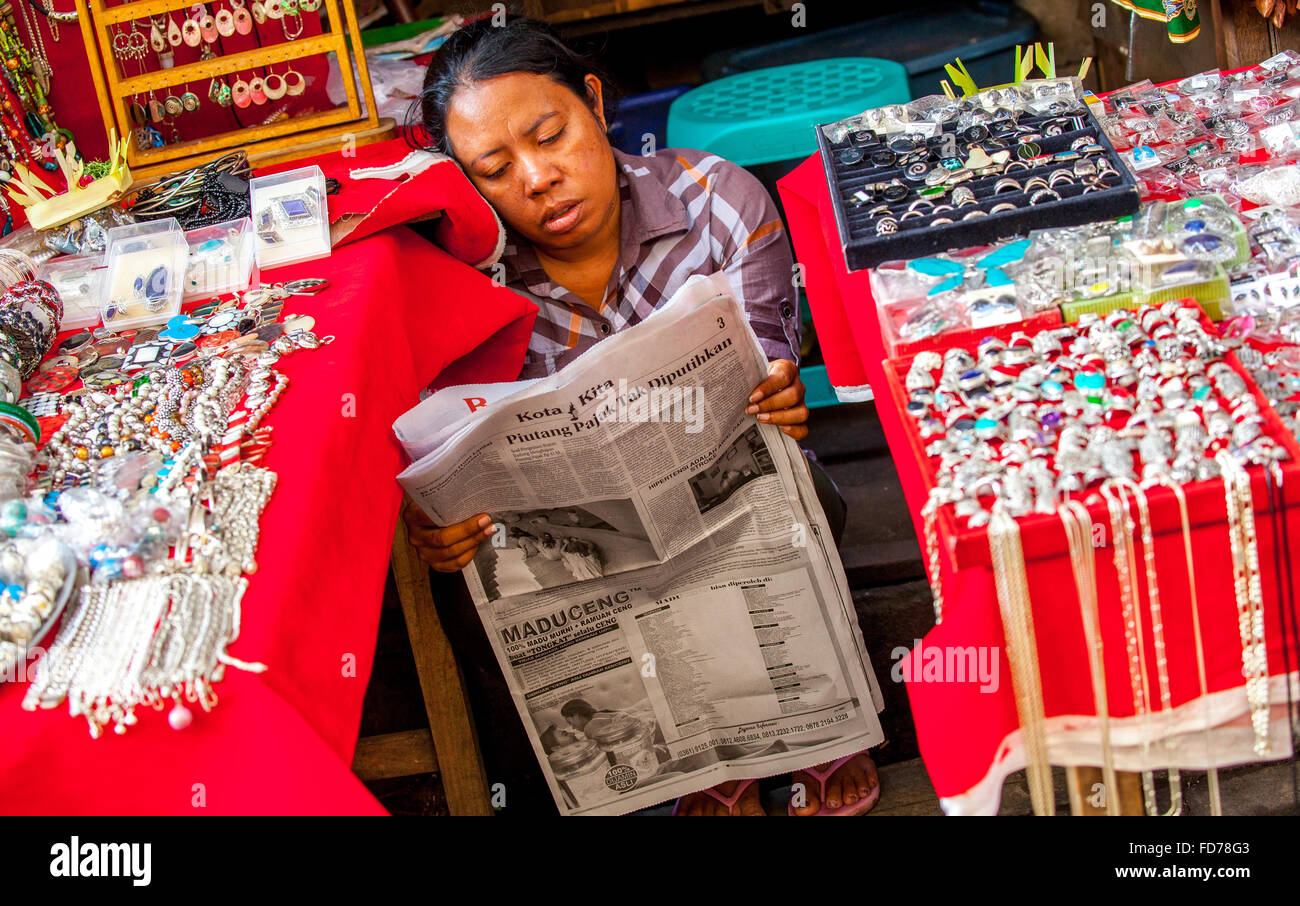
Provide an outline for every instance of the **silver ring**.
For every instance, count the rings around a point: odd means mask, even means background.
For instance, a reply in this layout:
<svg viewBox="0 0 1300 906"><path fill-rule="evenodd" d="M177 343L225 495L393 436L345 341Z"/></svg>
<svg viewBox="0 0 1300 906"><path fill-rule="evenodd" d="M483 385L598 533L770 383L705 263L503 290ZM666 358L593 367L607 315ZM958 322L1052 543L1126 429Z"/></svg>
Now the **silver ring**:
<svg viewBox="0 0 1300 906"><path fill-rule="evenodd" d="M977 218L977 217L988 216L986 212L981 209L976 209L963 216L962 220L971 220Z"/></svg>
<svg viewBox="0 0 1300 906"><path fill-rule="evenodd" d="M1009 173L1014 171L1023 170L1027 171L1031 169L1028 164L1021 160L1014 160L1007 164L1004 169L1004 173Z"/></svg>
<svg viewBox="0 0 1300 906"><path fill-rule="evenodd" d="M902 214L899 219L900 221L905 221L910 218L917 217L917 218L927 216L923 212L909 209L909 210Z"/></svg>
<svg viewBox="0 0 1300 906"><path fill-rule="evenodd" d="M900 222L891 217L885 217L878 222L876 228L877 235L888 235L897 232Z"/></svg>
<svg viewBox="0 0 1300 906"><path fill-rule="evenodd" d="M1034 193L1030 198L1030 205L1036 205L1044 201L1055 200L1061 200L1061 196L1053 189L1049 188L1045 188Z"/></svg>
<svg viewBox="0 0 1300 906"><path fill-rule="evenodd" d="M954 220L946 217L936 217L930 221L930 226L953 224Z"/></svg>
<svg viewBox="0 0 1300 906"><path fill-rule="evenodd" d="M908 212L916 212L918 206L923 205L933 207L933 203L926 199L918 199L910 204L907 209Z"/></svg>
<svg viewBox="0 0 1300 906"><path fill-rule="evenodd" d="M955 209L953 205L942 204L934 207L932 214L938 214L944 212L954 211Z"/></svg>
<svg viewBox="0 0 1300 906"><path fill-rule="evenodd" d="M1014 204L1008 202L1004 202L996 205L990 209L990 214L994 214L1009 211L1013 211L1017 209Z"/></svg>
<svg viewBox="0 0 1300 906"><path fill-rule="evenodd" d="M1049 176L1048 181L1049 188L1053 188L1062 183L1075 184L1076 181L1074 175L1063 168L1052 172Z"/></svg>
<svg viewBox="0 0 1300 906"><path fill-rule="evenodd" d="M1010 191L1018 193L1024 190L1023 189L1020 182L1012 178L1006 177L997 181L994 187L994 195L1000 194L1006 191Z"/></svg>

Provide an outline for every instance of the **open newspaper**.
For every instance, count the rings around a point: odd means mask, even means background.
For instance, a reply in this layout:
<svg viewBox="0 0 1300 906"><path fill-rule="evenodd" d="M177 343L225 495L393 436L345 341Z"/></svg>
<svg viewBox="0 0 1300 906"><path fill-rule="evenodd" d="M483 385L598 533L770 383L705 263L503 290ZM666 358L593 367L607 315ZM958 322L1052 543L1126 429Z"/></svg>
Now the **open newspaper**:
<svg viewBox="0 0 1300 906"><path fill-rule="evenodd" d="M883 705L854 614L844 572L802 453L790 437L744 413L750 391L767 376L767 361L725 277L696 278L646 320L601 342L556 374L534 381L444 388L398 419L393 428L414 462L398 479L435 524L449 525L487 511L498 527L463 572L557 804L563 814L620 814L730 780L787 773L866 749L884 739L876 714Z"/></svg>

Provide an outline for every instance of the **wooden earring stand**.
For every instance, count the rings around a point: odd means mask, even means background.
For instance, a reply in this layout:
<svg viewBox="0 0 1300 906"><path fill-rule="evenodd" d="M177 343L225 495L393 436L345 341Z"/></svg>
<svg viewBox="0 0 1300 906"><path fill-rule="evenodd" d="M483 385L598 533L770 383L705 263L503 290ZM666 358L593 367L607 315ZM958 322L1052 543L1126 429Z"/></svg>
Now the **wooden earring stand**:
<svg viewBox="0 0 1300 906"><path fill-rule="evenodd" d="M136 183L146 183L216 158L234 148L243 148L254 166L311 156L346 138L358 146L393 137L395 121L377 115L353 0L325 0L322 20L330 29L322 34L124 78L112 46L114 25L189 8L194 0L138 0L110 7L102 0L85 0L89 14L78 17L106 132L116 129L119 135L129 135L136 126L129 116L130 99L141 94L316 55L333 52L339 64L347 97L346 106L257 126L232 129L202 138L156 148L142 148L133 142L129 145L127 162ZM363 96L357 96L358 76Z"/></svg>

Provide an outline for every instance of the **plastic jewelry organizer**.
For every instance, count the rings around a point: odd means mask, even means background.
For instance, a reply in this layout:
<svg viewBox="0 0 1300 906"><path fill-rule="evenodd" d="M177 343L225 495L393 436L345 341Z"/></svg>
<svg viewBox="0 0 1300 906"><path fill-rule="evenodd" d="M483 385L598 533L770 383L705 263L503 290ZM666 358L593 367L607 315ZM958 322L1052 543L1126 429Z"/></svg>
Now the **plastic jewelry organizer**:
<svg viewBox="0 0 1300 906"><path fill-rule="evenodd" d="M1300 493L1293 490L1300 481L1300 444L1282 422L1248 370L1243 367L1234 350L1226 353L1222 359L1244 379L1247 388L1255 397L1263 420L1264 434L1286 450L1291 459L1278 463L1285 476L1288 509L1300 505ZM992 568L986 526L973 528L961 526L950 503L939 507L935 525L939 545L946 550L954 572L973 567ZM936 473L915 420L905 410L909 396L903 383L914 356L886 360L884 368L887 390L904 423L908 452L917 465L927 497L936 486ZM1067 535L1057 514L1032 513L1018 518L1025 561L1064 557L1068 553ZM1183 483L1191 529L1209 525L1226 525L1224 486L1219 478ZM1146 489L1154 537L1182 533L1181 513L1174 493L1164 485ZM1097 485L1070 495L1085 504L1094 523L1109 526L1108 510ZM1256 515L1268 513L1269 505L1263 466L1247 465ZM1003 325L980 334L1006 340L1014 333L1024 331L1024 324ZM1202 314L1201 325L1217 336L1217 327ZM945 344L946 349L963 344Z"/></svg>
<svg viewBox="0 0 1300 906"><path fill-rule="evenodd" d="M1030 205L1030 195L1022 191L995 193L997 183L1009 175L1021 184L1038 176L1046 180L1053 171L1069 164L1053 161L1032 165L1029 169L971 179L960 184L974 192L976 203L958 209L951 224L932 225L933 211L916 218L901 219L926 184L908 184L905 179L905 168L895 163L877 165L872 162L872 153L884 149L890 136L869 136L874 141L860 142L852 132L839 141L831 141L827 133L835 124L817 126L818 144L848 269L860 270L891 259L912 259L951 249L982 245L1037 229L1071 226L1135 213L1140 201L1136 181L1087 107L1079 116L1084 128L1034 139L1042 156L1069 151L1074 141L1091 138L1114 169L1104 189L1085 194L1083 183L1053 186L1061 199ZM869 213L878 201L854 205L853 196L870 184L897 181L907 186L907 196L888 203L889 213L876 216ZM942 132L926 140L926 147L937 148L946 137L959 134L956 121L942 124ZM1017 122L1029 127L1060 119L1059 115L1023 115ZM876 230L879 219L892 216L897 222L897 231L879 235ZM853 149L862 153L860 161L846 162L844 152ZM1015 205L1015 210L989 213L994 206L1004 203ZM969 221L958 218L978 209L985 214ZM930 201L934 204L950 204L950 194ZM1015 156L1016 144L1006 146Z"/></svg>

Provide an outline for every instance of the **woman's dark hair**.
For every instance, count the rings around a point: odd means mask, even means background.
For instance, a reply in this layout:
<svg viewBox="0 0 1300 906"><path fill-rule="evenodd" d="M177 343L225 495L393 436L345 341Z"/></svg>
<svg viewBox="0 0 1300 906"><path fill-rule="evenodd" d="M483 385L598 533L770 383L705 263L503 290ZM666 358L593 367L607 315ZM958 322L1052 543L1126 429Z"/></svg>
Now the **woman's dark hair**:
<svg viewBox="0 0 1300 906"><path fill-rule="evenodd" d="M584 78L592 73L601 80L604 113L607 126L612 124L617 107L617 94L611 80L593 58L570 47L545 23L522 17L509 17L503 25L493 25L497 17L493 16L468 24L450 35L434 56L426 73L420 97L413 102L407 116L408 139L418 147L447 154L452 154L445 128L446 113L455 90L478 81L518 72L545 75L566 86L585 102L590 102Z"/></svg>

